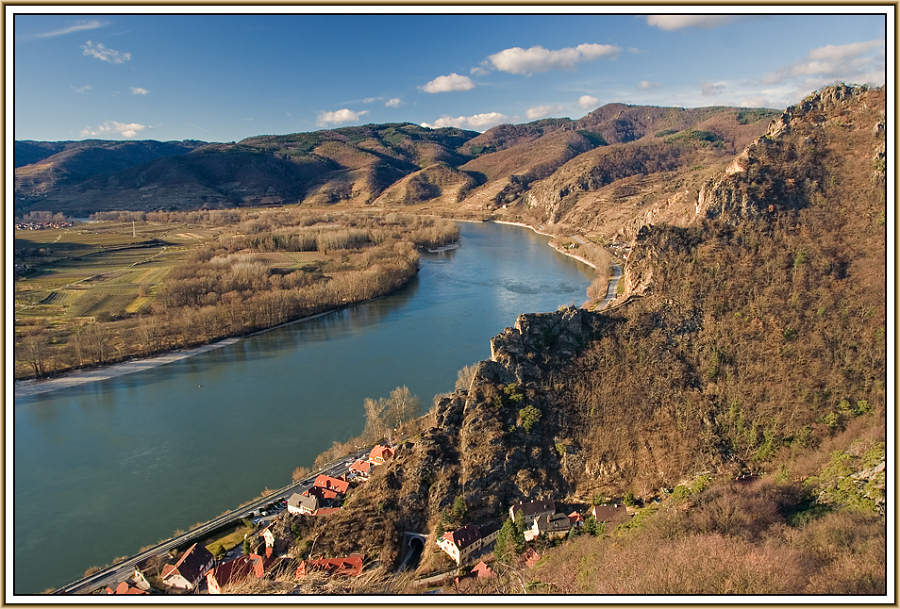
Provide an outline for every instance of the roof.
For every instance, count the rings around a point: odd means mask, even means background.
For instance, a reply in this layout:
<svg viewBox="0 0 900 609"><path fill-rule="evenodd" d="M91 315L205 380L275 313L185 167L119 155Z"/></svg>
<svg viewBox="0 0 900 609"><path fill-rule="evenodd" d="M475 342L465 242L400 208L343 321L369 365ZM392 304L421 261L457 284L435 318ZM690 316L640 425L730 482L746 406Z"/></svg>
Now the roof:
<svg viewBox="0 0 900 609"><path fill-rule="evenodd" d="M333 507L331 508L318 508L314 513L315 516L323 516L333 514L340 511L342 509L338 507Z"/></svg>
<svg viewBox="0 0 900 609"><path fill-rule="evenodd" d="M247 556L240 556L232 560L221 564L211 571L217 583L222 586L244 579L253 574L261 578L263 570L262 558L254 553Z"/></svg>
<svg viewBox="0 0 900 609"><path fill-rule="evenodd" d="M617 522L622 521L628 518L628 513L626 507L622 504L606 504L602 505L597 505L592 508L592 512L595 518L599 522Z"/></svg>
<svg viewBox="0 0 900 609"><path fill-rule="evenodd" d="M369 459L374 459L379 458L385 460L393 456L393 451L390 447L382 445L375 445L371 450L369 454Z"/></svg>
<svg viewBox="0 0 900 609"><path fill-rule="evenodd" d="M555 512L555 502L552 500L535 500L533 501L515 503L513 507L514 511L522 511L524 517L528 518L544 512Z"/></svg>
<svg viewBox="0 0 900 609"><path fill-rule="evenodd" d="M317 476L313 486L316 487L336 491L340 493L346 493L349 487L349 482L347 481L322 474Z"/></svg>
<svg viewBox="0 0 900 609"><path fill-rule="evenodd" d="M576 511L574 511L568 515L568 517L571 523L583 522L584 520L583 516Z"/></svg>
<svg viewBox="0 0 900 609"><path fill-rule="evenodd" d="M160 577L164 579L176 572L189 581L194 582L198 580L207 566L215 560L212 555L204 546L195 543L189 547L174 565L166 565L163 569Z"/></svg>
<svg viewBox="0 0 900 609"><path fill-rule="evenodd" d="M318 501L316 497L306 493L303 494L293 493L288 500L288 506L296 508L306 508L314 511L318 506Z"/></svg>
<svg viewBox="0 0 900 609"><path fill-rule="evenodd" d="M470 572L475 574L479 578L487 578L494 577L494 573L490 567L483 561L481 561L473 567Z"/></svg>
<svg viewBox="0 0 900 609"><path fill-rule="evenodd" d="M302 561L298 567L296 574L299 577L305 575L309 572L315 570L321 570L333 574L352 576L359 575L362 571L362 555L358 554L352 554L346 557L315 559L309 559Z"/></svg>
<svg viewBox="0 0 900 609"><path fill-rule="evenodd" d="M571 527L571 523L568 515L557 513L551 516L543 515L536 520L538 528L541 532L548 532L568 531Z"/></svg>
<svg viewBox="0 0 900 609"><path fill-rule="evenodd" d="M479 529L476 525L466 525L453 531L447 532L442 537L449 541L461 549L465 548L473 543L481 537L481 533Z"/></svg>
<svg viewBox="0 0 900 609"><path fill-rule="evenodd" d="M351 471L355 471L363 473L370 473L371 469L371 463L358 458L349 468Z"/></svg>

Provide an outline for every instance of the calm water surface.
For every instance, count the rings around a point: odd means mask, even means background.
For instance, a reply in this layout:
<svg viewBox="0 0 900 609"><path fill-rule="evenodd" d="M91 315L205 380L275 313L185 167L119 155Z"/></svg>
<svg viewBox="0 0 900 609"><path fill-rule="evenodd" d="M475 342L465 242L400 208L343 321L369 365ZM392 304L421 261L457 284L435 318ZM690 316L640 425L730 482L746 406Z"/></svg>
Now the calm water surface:
<svg viewBox="0 0 900 609"><path fill-rule="evenodd" d="M258 494L264 487L277 488L289 482L293 467L308 464L334 441L358 435L363 425L363 398L386 395L394 386L407 385L428 407L434 394L452 390L459 367L490 357L489 338L513 324L518 313L556 310L559 305L583 303L591 269L546 247L547 238L517 227L463 223L460 249L443 254L422 256L420 272L410 285L394 295L245 339L233 345L147 371L15 401L14 566L15 593L35 593L79 577L89 565L105 563L218 514Z"/></svg>

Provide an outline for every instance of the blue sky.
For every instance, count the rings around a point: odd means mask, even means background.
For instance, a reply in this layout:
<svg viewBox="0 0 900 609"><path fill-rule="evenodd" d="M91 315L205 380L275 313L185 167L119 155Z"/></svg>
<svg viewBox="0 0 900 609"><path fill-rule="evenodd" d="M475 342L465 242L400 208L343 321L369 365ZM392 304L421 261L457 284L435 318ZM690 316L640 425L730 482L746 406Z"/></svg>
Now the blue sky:
<svg viewBox="0 0 900 609"><path fill-rule="evenodd" d="M14 98L16 139L60 140L85 138L231 141L258 134L282 134L355 124L408 121L433 126L458 126L482 131L501 122L523 122L549 116L580 117L600 105L612 102L680 106L737 105L784 107L817 88L838 80L884 84L886 24L882 15L756 15L747 17L615 15L144 15L129 14L53 15L17 14L14 19Z"/></svg>

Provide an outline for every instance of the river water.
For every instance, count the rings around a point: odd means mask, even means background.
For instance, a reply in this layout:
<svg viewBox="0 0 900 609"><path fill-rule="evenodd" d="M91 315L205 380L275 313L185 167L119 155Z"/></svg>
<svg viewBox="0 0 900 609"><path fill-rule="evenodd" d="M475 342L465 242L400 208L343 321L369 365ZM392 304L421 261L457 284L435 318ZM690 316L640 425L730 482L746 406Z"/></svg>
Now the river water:
<svg viewBox="0 0 900 609"><path fill-rule="evenodd" d="M131 375L16 400L14 414L14 585L16 594L36 593L78 578L89 565L101 565L218 514L258 494L265 487L276 488L288 483L294 466L311 464L315 456L334 442L359 434L363 424L363 398L387 395L395 386L406 385L429 407L434 394L452 390L459 368L490 356L489 339L513 323L520 312L554 311L559 305L583 303L592 269L545 246L548 239L518 227L461 223L461 248L450 252L422 256L420 273L408 286L393 295L241 340L230 346Z"/></svg>

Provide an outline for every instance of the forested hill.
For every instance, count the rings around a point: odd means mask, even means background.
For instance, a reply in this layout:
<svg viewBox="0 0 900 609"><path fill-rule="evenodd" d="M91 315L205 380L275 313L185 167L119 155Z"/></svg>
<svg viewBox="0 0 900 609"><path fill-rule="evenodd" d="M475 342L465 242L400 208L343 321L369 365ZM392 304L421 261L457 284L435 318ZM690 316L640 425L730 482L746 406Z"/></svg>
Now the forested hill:
<svg viewBox="0 0 900 609"><path fill-rule="evenodd" d="M494 522L514 500L550 497L565 505L585 505L610 496L646 506L627 528L559 549L535 569L497 562L502 578L489 586L493 592L520 591L523 579L537 590L600 593L884 593L886 577L884 549L884 444L886 403L885 182L884 90L837 86L816 93L784 112L724 170L703 184L691 227L657 224L639 229L626 268L626 291L617 307L601 314L579 309L520 316L515 325L491 341L491 361L481 362L449 395L440 396L430 414L430 428L401 446L394 461L377 472L354 494L350 508L326 520L306 520L294 532L330 556L357 551L394 566L401 556L402 531L442 531L459 505L466 508L466 522ZM429 544L422 564L439 564L439 551ZM688 566L701 558L709 568L700 574ZM654 566L664 551L670 564Z"/></svg>

